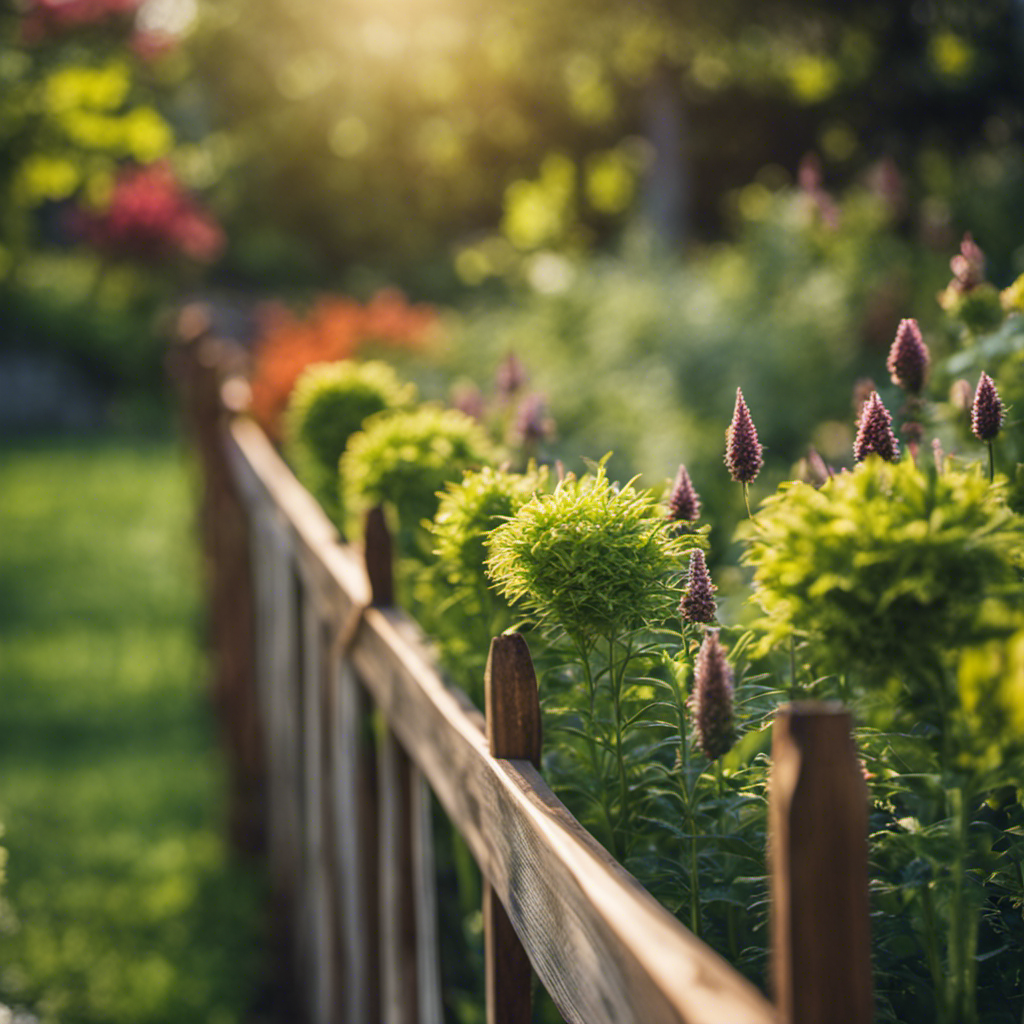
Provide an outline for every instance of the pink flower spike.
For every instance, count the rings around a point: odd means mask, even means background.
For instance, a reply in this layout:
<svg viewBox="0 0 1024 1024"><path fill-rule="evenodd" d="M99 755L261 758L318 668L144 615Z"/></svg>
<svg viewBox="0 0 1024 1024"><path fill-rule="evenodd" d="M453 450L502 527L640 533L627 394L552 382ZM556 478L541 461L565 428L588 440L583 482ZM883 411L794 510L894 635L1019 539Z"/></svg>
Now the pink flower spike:
<svg viewBox="0 0 1024 1024"><path fill-rule="evenodd" d="M763 465L763 452L748 408L743 397L741 389L737 388L736 401L733 418L726 432L726 446L725 463L734 481L748 484L756 478Z"/></svg>

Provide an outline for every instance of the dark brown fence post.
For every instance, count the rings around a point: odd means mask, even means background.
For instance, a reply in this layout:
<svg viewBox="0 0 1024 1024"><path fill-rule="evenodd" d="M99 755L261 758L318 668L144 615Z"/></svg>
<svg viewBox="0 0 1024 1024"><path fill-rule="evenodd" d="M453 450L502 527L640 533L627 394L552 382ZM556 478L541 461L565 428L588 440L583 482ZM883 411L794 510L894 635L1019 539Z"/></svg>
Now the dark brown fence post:
<svg viewBox="0 0 1024 1024"><path fill-rule="evenodd" d="M201 461L203 484L201 525L210 599L210 628L214 665L213 700L218 713L222 736L228 749L231 773L230 828L235 845L242 850L257 852L264 848L264 789L262 751L254 673L253 598L249 556L249 523L245 507L236 491L226 459L223 436L226 412L220 397L223 376L241 358L233 347L209 336L208 323L197 313L182 323L180 338L169 356L169 366L181 394L185 418Z"/></svg>
<svg viewBox="0 0 1024 1024"><path fill-rule="evenodd" d="M537 683L530 653L524 638L517 633L492 639L485 675L486 735L491 756L527 760L539 768L541 752L541 720ZM532 1018L531 963L494 889L484 880L483 909L485 944L485 981L487 1024L529 1024Z"/></svg>
<svg viewBox="0 0 1024 1024"><path fill-rule="evenodd" d="M390 607L394 602L394 579L392 541L386 522L383 507L376 506L367 513L364 526L364 554L367 573L370 583L373 605L380 607Z"/></svg>
<svg viewBox="0 0 1024 1024"><path fill-rule="evenodd" d="M851 734L851 717L838 704L804 704L782 707L775 717L770 788L770 824L769 853L772 884L772 945L774 992L782 1024L871 1024L873 1005L871 973L867 862L868 803L865 784Z"/></svg>

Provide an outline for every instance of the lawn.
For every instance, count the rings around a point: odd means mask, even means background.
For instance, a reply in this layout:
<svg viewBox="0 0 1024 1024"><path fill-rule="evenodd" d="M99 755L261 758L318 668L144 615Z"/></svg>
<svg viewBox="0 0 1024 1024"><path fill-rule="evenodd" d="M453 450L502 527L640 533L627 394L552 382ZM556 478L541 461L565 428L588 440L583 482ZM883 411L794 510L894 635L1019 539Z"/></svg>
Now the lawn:
<svg viewBox="0 0 1024 1024"><path fill-rule="evenodd" d="M247 1017L264 951L261 880L256 869L235 862L225 844L225 781L205 691L208 669L203 649L198 556L193 543L193 482L178 446L105 438L79 442L38 442L5 447L0 455L0 814L9 855L0 934L0 1001L29 1008L46 1024L139 1024L188 1021L227 1024Z"/></svg>

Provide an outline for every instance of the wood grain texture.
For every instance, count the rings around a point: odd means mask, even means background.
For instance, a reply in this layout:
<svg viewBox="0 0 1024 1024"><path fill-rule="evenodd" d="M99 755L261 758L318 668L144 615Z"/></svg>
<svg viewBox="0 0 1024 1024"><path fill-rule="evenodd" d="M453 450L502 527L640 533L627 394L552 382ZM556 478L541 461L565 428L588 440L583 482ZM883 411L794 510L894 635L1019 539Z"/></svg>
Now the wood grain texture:
<svg viewBox="0 0 1024 1024"><path fill-rule="evenodd" d="M304 790L304 910L302 926L306 932L309 1020L314 1024L331 1024L333 1013L334 953L331 913L334 905L327 884L324 819L324 766L325 686L327 668L325 624L316 603L305 589L306 600L302 602L303 630L302 719Z"/></svg>
<svg viewBox="0 0 1024 1024"><path fill-rule="evenodd" d="M834 704L798 704L780 709L774 723L770 797L773 976L776 1000L783 1024L870 1024L873 1010L870 953L867 859L868 796L851 735L851 716Z"/></svg>
<svg viewBox="0 0 1024 1024"><path fill-rule="evenodd" d="M492 759L478 724L463 713L461 704L431 667L426 649L410 638L409 620L398 612L370 608L351 653L360 676L468 844L508 913L539 977L568 1021L596 1024L683 1022L690 1024L765 1024L776 1019L773 1010L756 989L670 916L571 816L528 761Z"/></svg>
<svg viewBox="0 0 1024 1024"><path fill-rule="evenodd" d="M485 710L486 732L489 750L493 757L526 759L539 769L542 743L542 727L537 681L528 645L519 633L496 637L492 640L485 672Z"/></svg>
<svg viewBox="0 0 1024 1024"><path fill-rule="evenodd" d="M411 785L412 806L411 811L412 845L417 943L417 995L420 1024L444 1024L442 998L437 893L437 877L435 856L431 791L418 769L414 769Z"/></svg>
<svg viewBox="0 0 1024 1024"><path fill-rule="evenodd" d="M343 987L341 1007L344 1024L363 1024L380 1020L379 984L378 849L376 764L370 729L371 702L346 657L335 660L334 675L336 719L331 730L333 794L335 809L334 852L339 883L337 895L340 932Z"/></svg>
<svg viewBox="0 0 1024 1024"><path fill-rule="evenodd" d="M493 888L485 881L483 887L483 921L485 953L485 995L487 1024L530 1024L533 1018L532 985L532 972L529 958L499 897Z"/></svg>
<svg viewBox="0 0 1024 1024"><path fill-rule="evenodd" d="M524 759L539 769L541 753L541 714L536 676L528 646L520 633L496 637L492 641L485 670L485 704L486 734L490 754L495 757ZM485 954L485 992L487 1024L529 1024L532 1019L532 975L530 961L509 917L495 890L485 879L482 892Z"/></svg>
<svg viewBox="0 0 1024 1024"><path fill-rule="evenodd" d="M388 728L378 742L378 757L380 856L380 959L381 963L383 1024L419 1024L418 991L418 968L414 862L412 836L413 789L415 782L415 768L401 745Z"/></svg>

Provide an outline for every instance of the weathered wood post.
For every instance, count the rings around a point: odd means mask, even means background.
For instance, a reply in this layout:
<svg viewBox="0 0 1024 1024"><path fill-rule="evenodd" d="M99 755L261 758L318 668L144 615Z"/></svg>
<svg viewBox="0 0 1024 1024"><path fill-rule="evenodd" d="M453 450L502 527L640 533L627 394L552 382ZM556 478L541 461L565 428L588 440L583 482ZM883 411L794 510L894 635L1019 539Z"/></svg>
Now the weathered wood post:
<svg viewBox="0 0 1024 1024"><path fill-rule="evenodd" d="M528 646L520 634L498 636L492 640L485 673L486 734L490 753L495 757L527 760L539 769L542 743L540 710L537 682ZM485 981L487 1024L529 1024L532 1018L531 964L499 898L485 878L483 888L483 911L485 946Z"/></svg>
<svg viewBox="0 0 1024 1024"><path fill-rule="evenodd" d="M378 742L378 792L380 931L381 1018L387 1024L442 1024L437 944L436 899L433 859L431 808L426 783L391 729L385 725ZM394 601L394 580L392 542L382 507L377 506L367 514L364 534L366 567L374 606L388 608Z"/></svg>
<svg viewBox="0 0 1024 1024"><path fill-rule="evenodd" d="M318 604L315 588L310 578L299 576L302 581L302 717L304 792L304 883L305 906L301 924L308 950L306 981L309 1018L312 1024L332 1024L334 1013L334 964L332 918L333 901L329 892L326 865L325 804L325 723L326 717L325 694L328 669L325 615Z"/></svg>
<svg viewBox="0 0 1024 1024"><path fill-rule="evenodd" d="M191 317L183 317L168 364L182 398L186 424L200 458L202 473L201 530L210 598L210 640L214 663L213 696L223 740L229 752L230 786L230 831L236 847L247 852L262 852L264 845L264 801L262 747L254 680L253 593L249 559L249 523L246 509L235 488L224 452L224 431L227 411L222 401L221 386L224 376L241 362L238 348L211 336L209 321L196 309Z"/></svg>
<svg viewBox="0 0 1024 1024"><path fill-rule="evenodd" d="M838 703L799 703L781 708L775 717L770 788L769 856L772 886L772 975L781 1024L871 1024L873 1007L871 972L867 860L868 799L865 784L851 734L851 717Z"/></svg>

